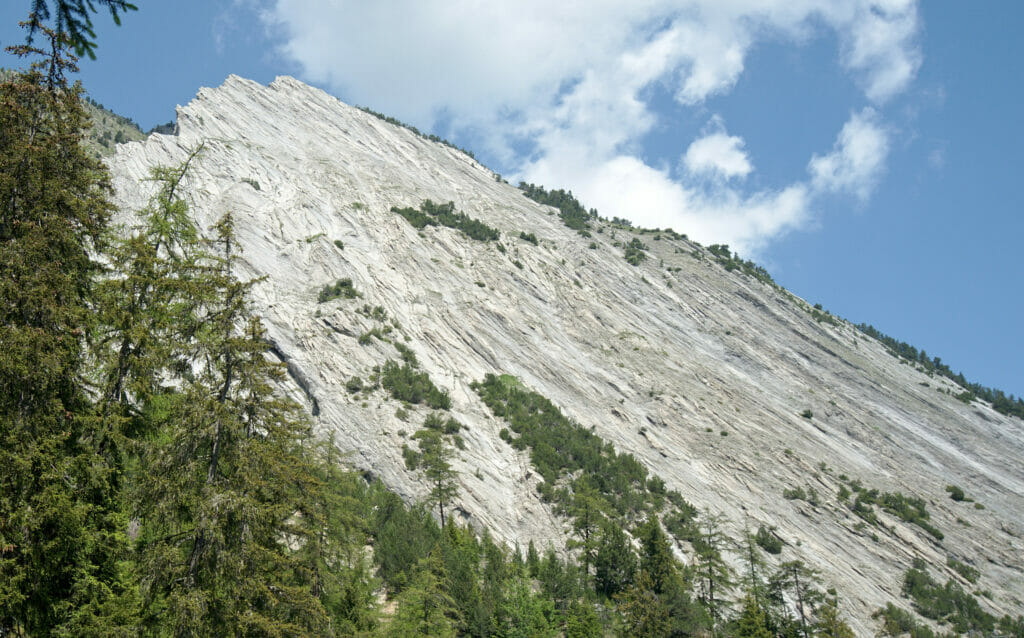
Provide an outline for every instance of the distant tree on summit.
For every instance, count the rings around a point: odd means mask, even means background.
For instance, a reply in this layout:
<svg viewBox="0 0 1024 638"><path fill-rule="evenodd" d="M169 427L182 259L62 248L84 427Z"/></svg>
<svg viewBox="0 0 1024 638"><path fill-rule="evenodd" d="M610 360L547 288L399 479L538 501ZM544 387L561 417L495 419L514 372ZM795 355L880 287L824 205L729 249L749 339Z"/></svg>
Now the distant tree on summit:
<svg viewBox="0 0 1024 638"><path fill-rule="evenodd" d="M121 14L138 9L135 5L125 0L55 0L52 11L48 0L31 0L28 21L29 34L27 39L30 44L33 37L43 24L52 18L55 23L53 29L60 36L64 36L79 56L88 55L90 59L95 59L95 36L91 14L97 12L102 7L108 9L115 24L121 25Z"/></svg>

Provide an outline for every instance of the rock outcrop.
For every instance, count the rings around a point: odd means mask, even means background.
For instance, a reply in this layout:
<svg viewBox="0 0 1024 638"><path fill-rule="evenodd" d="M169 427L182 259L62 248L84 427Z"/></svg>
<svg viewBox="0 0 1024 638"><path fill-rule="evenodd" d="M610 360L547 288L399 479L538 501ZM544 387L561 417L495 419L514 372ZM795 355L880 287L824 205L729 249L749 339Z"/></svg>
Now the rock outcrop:
<svg viewBox="0 0 1024 638"><path fill-rule="evenodd" d="M625 262L621 246L634 235L607 225L587 239L564 226L553 209L534 203L467 155L369 115L289 77L265 86L232 76L178 110L178 132L120 146L109 162L124 221L149 198L145 179L153 166L178 164L200 143L205 148L185 180L197 225L207 229L225 210L234 213L247 276L265 276L254 297L275 346L322 433L332 432L353 465L379 478L409 500L423 497L429 489L404 464L400 450L427 410L415 409L402 421L398 404L381 392L354 400L344 383L397 356L393 345L359 335L390 324L392 337L410 347L432 380L451 394L453 415L467 426L459 459L459 515L509 542L563 545L568 524L538 498L529 458L498 438L504 423L493 417L469 385L489 372L513 374L622 451L629 451L692 503L726 515L733 532L774 525L788 559L802 558L843 594L842 609L860 636L875 632L869 612L899 597L901 575L915 556L927 560L942 580L961 577L946 566L947 555L978 567L990 612L1024 612L1024 423L976 402L967 405L953 397L961 389L900 360L845 322L818 322L804 301L737 271L727 272L701 247L682 239L643 234L648 256L638 267ZM837 496L842 474L869 487L922 497L944 540L880 511L881 526L866 526ZM423 199L445 202L501 231L504 251L448 228L413 229L391 206L418 206ZM319 290L340 278L350 278L362 297L317 303ZM782 498L785 488L815 488L818 504ZM956 484L985 508L951 500L944 487ZM385 308L387 321L357 312L364 304ZM538 245L519 239L519 232L535 233Z"/></svg>

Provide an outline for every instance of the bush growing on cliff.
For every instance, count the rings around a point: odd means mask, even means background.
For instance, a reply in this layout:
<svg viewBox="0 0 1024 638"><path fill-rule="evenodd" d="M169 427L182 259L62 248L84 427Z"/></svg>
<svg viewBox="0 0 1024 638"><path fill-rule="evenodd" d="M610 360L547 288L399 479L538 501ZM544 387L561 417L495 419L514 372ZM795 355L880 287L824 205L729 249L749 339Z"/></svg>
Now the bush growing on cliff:
<svg viewBox="0 0 1024 638"><path fill-rule="evenodd" d="M439 389L433 384L427 373L418 371L407 362L401 365L390 359L383 366L381 372L381 385L390 392L394 399L414 404L423 403L434 409L448 410L451 405L450 397L447 392Z"/></svg>
<svg viewBox="0 0 1024 638"><path fill-rule="evenodd" d="M321 289L318 298L318 303L324 303L337 298L353 299L362 296L355 288L350 278L343 278L338 280L333 284L328 285Z"/></svg>

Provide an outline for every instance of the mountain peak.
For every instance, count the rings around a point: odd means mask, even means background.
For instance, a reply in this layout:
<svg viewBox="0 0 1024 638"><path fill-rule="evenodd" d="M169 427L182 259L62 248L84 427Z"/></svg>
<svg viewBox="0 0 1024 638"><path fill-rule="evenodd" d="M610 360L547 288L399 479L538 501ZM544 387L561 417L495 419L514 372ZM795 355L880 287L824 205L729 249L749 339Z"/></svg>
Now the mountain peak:
<svg viewBox="0 0 1024 638"><path fill-rule="evenodd" d="M124 221L144 205L148 194L138 186L152 167L180 164L201 143L205 149L189 171L185 189L199 227L208 228L225 210L234 212L247 276L265 277L254 293L277 354L288 365L293 393L310 407L320 432L332 434L353 463L410 499L423 498L429 490L403 460L403 446L431 410L396 400L381 389L352 393L346 382L379 378L381 366L410 352L421 371L451 396L450 415L463 424L457 516L508 541L564 548L569 524L537 490L542 480L528 453L505 442L506 422L487 407L472 385L489 373L506 375L552 401L566 416L637 461L696 506L724 514L730 531L770 527L785 544L785 558L805 560L842 592L858 634L872 633L871 611L899 598L902 571L917 556L948 573L947 554L984 563L981 587L992 592L992 613L1021 612L1024 481L1022 423L978 402L967 405L954 397L958 387L891 356L882 345L841 320L822 321L802 299L740 271L726 268L706 249L672 232L634 230L594 219L588 238L562 224L554 209L533 202L465 154L350 106L291 77L281 76L268 86L230 75L219 88L205 89L178 113L178 133L123 145L109 162ZM881 509L871 525L836 495L852 484L921 499L944 539ZM391 208L420 207L423 201L453 202L455 210L501 233L499 240L479 241L441 223L417 228ZM321 291L344 279L358 297L318 301ZM967 508L944 491L950 483L962 487L986 509ZM632 244L645 258L627 262L624 251ZM681 540L675 547L685 557L691 549Z"/></svg>

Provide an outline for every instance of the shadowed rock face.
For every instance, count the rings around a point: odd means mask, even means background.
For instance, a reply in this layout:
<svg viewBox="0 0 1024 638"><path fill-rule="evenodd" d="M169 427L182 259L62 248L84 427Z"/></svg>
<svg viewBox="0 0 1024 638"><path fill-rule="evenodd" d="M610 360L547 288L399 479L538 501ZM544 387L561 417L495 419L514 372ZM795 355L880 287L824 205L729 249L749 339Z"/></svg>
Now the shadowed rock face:
<svg viewBox="0 0 1024 638"><path fill-rule="evenodd" d="M109 163L125 221L149 196L144 179L152 166L177 164L200 142L206 148L185 182L194 216L206 229L226 210L235 215L247 276L266 276L254 295L279 357L287 362L296 397L312 409L321 432L333 432L352 464L375 474L407 499L423 498L429 488L404 466L400 448L427 411L418 407L402 422L383 391L354 400L344 382L398 356L393 345L375 339L361 346L357 336L385 323L356 312L364 304L385 308L394 339L411 348L436 385L448 390L467 445L456 464L462 483L458 504L464 517L509 542L563 545L567 524L538 499L528 458L498 438L504 423L493 417L468 385L488 372L513 374L583 425L636 457L692 503L727 515L734 535L762 524L774 526L786 545L782 559L803 558L841 592L843 612L860 635L875 633L870 611L898 598L902 573L915 555L927 560L938 578L958 577L945 565L948 554L979 567L983 576L975 587L991 591L990 612L1024 612L1024 424L978 403L965 405L951 396L961 390L946 380L927 377L842 321L838 327L814 321L803 300L718 265L697 244L645 235L649 258L634 268L613 243L630 241L632 234L608 227L586 240L562 225L554 210L534 203L464 154L377 119L291 78L280 78L267 87L232 76L178 110L178 134L122 145ZM941 544L920 528L880 512L885 528L867 526L836 498L841 473L870 487L925 498L933 524L946 534ZM389 208L416 205L427 198L446 203L500 230L506 252L445 227L417 231ZM347 276L363 298L316 302L321 287ZM815 487L820 504L782 498L784 488ZM957 484L986 508L950 501L944 487ZM521 230L538 236L539 246L518 239Z"/></svg>

